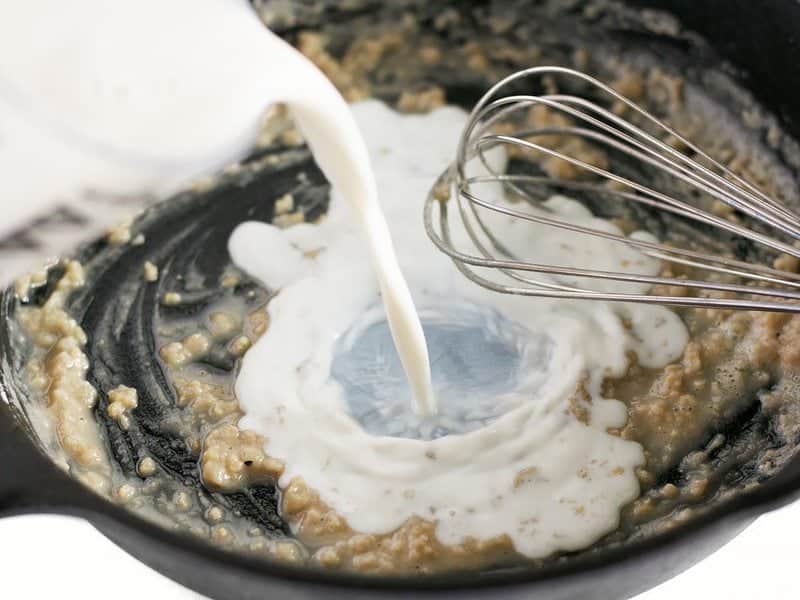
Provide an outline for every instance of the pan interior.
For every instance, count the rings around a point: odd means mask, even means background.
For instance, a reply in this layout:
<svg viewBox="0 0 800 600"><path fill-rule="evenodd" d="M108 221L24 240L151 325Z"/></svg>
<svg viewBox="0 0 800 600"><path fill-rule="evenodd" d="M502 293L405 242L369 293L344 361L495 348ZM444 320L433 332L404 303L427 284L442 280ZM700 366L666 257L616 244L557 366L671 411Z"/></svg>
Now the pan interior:
<svg viewBox="0 0 800 600"><path fill-rule="evenodd" d="M48 389L33 386L31 370L53 358L53 345L30 334L24 315L43 308L72 268L66 262L51 268L45 281L21 296L11 289L3 298L5 358L12 383L29 397L27 410L44 444L79 478L130 509L168 527L221 544L232 551L324 568L329 530L313 526L308 513L294 513L275 481L281 469L264 455L259 440L235 427L241 414L232 388L243 351L267 326L266 306L272 294L232 266L226 248L232 230L244 220L312 222L325 213L329 190L306 148L293 137L291 125L280 120L266 123L263 143L247 160L148 211L131 226L131 239L144 235L144 245L94 241L75 252L87 281L72 290L62 309L86 332L87 382L98 393L93 415L107 460L103 469L88 467L60 446L47 419ZM301 8L289 16L259 2L264 18L318 62L351 100L373 96L405 111L426 111L443 100L468 108L490 84L517 68L540 64L575 66L623 88L707 149L787 203L796 206L796 147L772 116L762 111L749 94L723 73L712 51L670 20L610 6L574 11L567 2L517 2L507 7L467 2L429 6L401 2L373 10L327 11L324 25ZM722 501L772 476L793 456L800 417L791 377L792 357L774 349L781 372L759 367L742 380L736 379L734 359L703 372L742 391L708 412L698 408L681 441L668 450L644 412L682 424L689 423L674 416L675 407L695 407L686 399L649 393L663 373L637 373L637 383L609 382L618 396L630 396L630 434L650 452L648 468L641 476L642 496L624 511L620 528L587 552L622 544L684 526ZM739 259L773 261L740 239L725 239L662 214L580 197L603 217L634 220L664 238L716 248L731 248ZM477 560L444 554L423 571L507 568L530 569L565 557L530 562L503 548L490 548ZM360 331L333 370L345 386L355 378L347 354L385 352L386 328L374 323ZM387 421L367 421L367 400L382 391L373 386L360 391L351 407L369 431L435 438L442 431L409 421L396 433ZM120 384L137 390L138 404L126 423L109 415L109 407ZM759 327L777 339L792 340L795 322L755 318L739 325L747 332ZM683 316L700 338L711 336L718 323L688 310ZM432 319L428 322L432 339L470 351L476 338L450 340ZM478 376L504 382L506 363L500 360ZM149 282L141 274L145 260L159 265L159 281ZM537 172L537 166L520 159L509 166L518 172ZM358 569L358 550L344 552L344 567ZM289 194L295 206L288 213L278 201ZM184 362L178 350L191 353L195 343L204 347ZM409 571L413 565L403 564L377 572ZM398 365L390 359L385 368L393 374ZM499 416L488 412L479 415L484 422Z"/></svg>

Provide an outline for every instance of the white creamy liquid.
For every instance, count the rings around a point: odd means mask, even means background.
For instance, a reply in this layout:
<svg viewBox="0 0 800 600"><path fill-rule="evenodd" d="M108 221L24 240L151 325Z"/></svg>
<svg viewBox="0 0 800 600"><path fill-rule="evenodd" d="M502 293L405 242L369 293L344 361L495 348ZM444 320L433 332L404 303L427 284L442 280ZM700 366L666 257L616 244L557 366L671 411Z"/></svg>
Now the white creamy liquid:
<svg viewBox="0 0 800 600"><path fill-rule="evenodd" d="M450 160L466 115L450 107L422 117L397 115L375 101L356 106L357 123L368 136L365 150L347 106L318 71L265 29L244 0L140 0L133 2L40 0L10 3L0 23L0 163L4 201L24 202L33 211L61 197L165 194L246 154L255 141L261 117L269 103L287 101L336 191L329 215L320 226L298 225L282 232L265 224L244 224L230 245L236 262L280 294L270 303L271 328L246 356L236 390L247 414L241 425L265 433L268 453L287 462L282 485L298 474L358 531L387 533L414 515L437 521L437 535L447 543L508 533L519 552L531 556L584 547L615 526L620 507L639 492L633 469L643 461L640 445L606 434L606 428L624 423L624 406L599 394L603 377L624 374L627 350L635 349L644 365L661 365L678 356L687 336L675 315L664 308L530 300L494 294L468 283L425 237L420 207L430 185ZM627 249L608 248L602 240L570 239L571 249L560 247L563 235L500 221L496 228L511 247L568 263L577 251L586 252L593 267L619 269L642 258ZM424 340L414 301L437 339L434 378L442 409L435 415ZM588 426L569 413L569 399L581 381L591 398ZM550 207L574 220L598 222L569 199L555 198ZM388 314L401 359L387 349L379 327ZM386 372L396 375L398 359L410 376L413 390L397 377L387 385ZM375 397L375 412L363 400L381 389L391 391ZM370 174L370 159L376 169L379 190ZM398 244L399 267L388 234ZM632 321L632 330L623 327L621 315ZM410 298L400 269L409 276ZM305 251L325 249L310 259Z"/></svg>
<svg viewBox="0 0 800 600"><path fill-rule="evenodd" d="M395 240L400 263L428 331L439 414L427 417L412 414L396 397L410 394L397 377L397 359L387 347L380 286L363 257L367 248L351 202L334 191L328 215L319 225L301 224L282 230L265 223L245 223L236 230L229 245L235 263L278 293L269 303L270 328L245 356L235 389L245 415L239 426L264 434L267 453L286 462L281 487L299 475L358 532L387 533L416 516L436 522L438 539L450 545L470 536L482 539L508 534L517 551L532 558L585 547L617 526L620 508L640 493L634 469L644 461L641 445L606 433L626 422L624 404L600 394L603 378L623 375L628 367L627 351L634 350L643 366L661 366L679 357L687 340L686 328L675 314L664 307L524 298L490 292L467 281L424 235L421 204L432 183L450 162L467 115L460 109L445 106L427 115L400 115L375 100L354 105L355 120L364 133L378 184L378 196ZM487 215L503 243L524 257L610 270L657 273L660 264L627 247L594 237L579 236L498 215ZM614 224L594 218L580 203L556 196L547 203L561 218L619 233ZM580 422L569 405L581 385L590 398L573 400L589 415L588 423ZM488 185L481 194L503 203L502 188ZM469 249L468 234L458 229L452 232L456 245ZM505 156L494 153L495 167L502 171ZM613 281L595 283L610 290Z"/></svg>
<svg viewBox="0 0 800 600"><path fill-rule="evenodd" d="M141 0L122 4L100 0L73 2L41 0L13 4L0 21L0 164L3 174L2 191L7 198L25 199L32 211L53 201L90 192L100 197L124 194L167 194L197 175L207 174L244 155L254 144L261 118L269 104L287 102L326 177L352 206L355 225L361 228L366 241L360 261L371 265L378 279L394 340L415 394L411 398L417 414L435 413L425 338L413 302L395 255L389 231L378 204L368 153L347 104L326 77L305 57L265 28L245 0Z"/></svg>

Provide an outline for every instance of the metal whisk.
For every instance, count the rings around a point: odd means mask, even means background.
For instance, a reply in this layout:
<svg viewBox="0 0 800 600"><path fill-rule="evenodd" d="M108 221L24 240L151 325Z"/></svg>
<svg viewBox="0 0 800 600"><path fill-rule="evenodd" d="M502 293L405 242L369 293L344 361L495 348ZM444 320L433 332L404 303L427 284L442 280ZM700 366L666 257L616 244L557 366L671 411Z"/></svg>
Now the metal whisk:
<svg viewBox="0 0 800 600"><path fill-rule="evenodd" d="M673 221L711 226L774 254L784 253L800 259L800 250L790 242L800 238L800 219L786 207L728 169L640 106L589 75L570 69L558 67L535 67L512 74L491 88L475 106L460 139L456 159L430 192L425 205L425 227L432 241L453 260L458 269L472 281L497 292L530 296L636 302L688 306L792 312L800 311L800 275L720 254L709 253L705 247L683 247L630 237L566 222L541 204L541 196L530 191L536 186L571 191L584 196L636 203L679 217ZM636 248L641 254L690 269L688 278L627 273L521 261L505 248L481 216L481 208L542 225L559 228L567 235L594 235ZM535 157L560 159L593 179L589 181L558 178L549 175L495 172L486 153L496 146L516 147L518 151L535 153ZM610 171L605 164L592 164L570 152L567 137L634 161L639 173L643 168L649 175L637 178ZM511 87L544 76L564 78L581 87L581 96L554 93L537 95L504 95ZM617 291L599 291L575 285L574 277L646 284L668 290L658 294ZM501 183L507 191L537 207L535 211L526 210L525 202L499 204L481 197L475 187L491 182ZM512 124L537 104L562 117L542 126L519 125L511 134L499 124ZM460 219L476 249L455 248L451 232L452 218ZM722 203L744 218L729 221L708 209L712 202ZM653 187L667 175L669 181L685 188L685 194ZM485 173L471 176L467 174L467 162L480 159ZM691 289L700 296L670 295L669 289ZM458 210L454 218L449 210L454 203ZM549 275L537 280L532 273ZM570 277L569 285L558 278Z"/></svg>

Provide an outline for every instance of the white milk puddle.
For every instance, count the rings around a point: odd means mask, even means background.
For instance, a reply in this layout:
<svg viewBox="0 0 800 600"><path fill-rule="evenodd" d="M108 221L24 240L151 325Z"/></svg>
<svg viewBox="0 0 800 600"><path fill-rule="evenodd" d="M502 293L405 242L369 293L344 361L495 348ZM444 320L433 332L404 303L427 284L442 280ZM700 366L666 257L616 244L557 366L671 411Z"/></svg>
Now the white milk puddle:
<svg viewBox="0 0 800 600"><path fill-rule="evenodd" d="M375 100L353 105L356 120L365 137L378 186L378 198L395 243L399 260L428 336L439 415L428 418L413 413L408 402L410 393L380 309L382 299L360 227L348 203L334 191L329 214L319 225L302 224L283 230L264 223L243 223L232 236L230 248L235 263L278 293L269 306L271 327L245 356L236 391L246 415L239 426L265 435L267 453L287 463L281 486L299 475L358 532L387 533L414 516L436 521L439 540L456 544L468 536L486 539L507 533L520 553L533 557L585 547L617 526L620 508L640 493L634 469L644 461L640 444L609 435L606 428L621 426L627 417L623 403L600 396L603 378L625 374L631 349L645 366L661 366L680 356L688 336L679 318L667 308L524 298L493 293L468 282L425 236L421 207L429 188L449 162L467 113L447 106L426 115L400 115ZM496 215L492 229L514 251L568 264L575 261L594 268L657 273L659 263L599 238L573 236L565 245L562 232ZM580 203L556 196L547 205L563 219L616 231L613 224L594 218ZM577 400L589 415L589 424L577 420L569 404L580 385L590 400ZM469 243L466 232L453 231L456 245ZM502 199L502 189L488 186L482 193ZM503 156L494 156L502 170Z"/></svg>

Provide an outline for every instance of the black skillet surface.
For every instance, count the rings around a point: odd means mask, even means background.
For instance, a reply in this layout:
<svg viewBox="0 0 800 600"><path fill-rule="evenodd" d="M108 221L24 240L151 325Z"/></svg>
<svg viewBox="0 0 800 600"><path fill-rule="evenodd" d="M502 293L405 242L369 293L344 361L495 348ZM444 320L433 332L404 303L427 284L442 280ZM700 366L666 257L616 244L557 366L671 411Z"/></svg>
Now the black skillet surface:
<svg viewBox="0 0 800 600"><path fill-rule="evenodd" d="M378 594L436 593L444 595L561 598L622 598L638 593L683 570L729 540L761 512L800 496L800 462L794 461L752 493L721 505L683 528L652 538L552 562L537 569L437 577L423 580L382 578L378 580L292 567L229 553L194 539L166 531L94 495L61 472L35 445L24 415L25 399L16 383L22 357L20 346L7 337L0 340L0 464L0 516L28 512L53 512L83 515L123 548L161 572L213 598L302 598L329 595L370 598ZM149 212L135 227L148 235L146 247L107 248L100 242L82 248L79 257L91 266L93 284L70 300L90 336L88 351L94 363L90 378L101 387L120 378L136 382L141 394L136 426L125 433L110 422L103 422L113 456L123 471L132 472L139 452L145 449L175 476L190 485L197 482L196 460L181 441L158 427L170 409L169 388L160 370L151 367L156 348L150 334L157 294L178 285L177 275L192 270L201 276L180 284L188 301L179 310L162 307L158 310L198 311L221 293L215 283L229 261L224 245L233 226L248 218L270 220L272 209L267 200L290 190L313 214L323 210L328 188L305 152L296 151L291 165L233 179L210 192L177 197ZM677 17L706 37L717 51L735 64L739 75L764 105L780 117L787 131L800 135L800 114L792 106L800 70L793 24L800 26L800 5L791 0L752 2L746 0L650 1L635 4L671 9ZM593 26L617 40L657 45L677 60L709 64L715 59L688 38L676 38L643 30L635 18L613 11L604 13ZM480 24L470 7L511 5L530 22L578 18L588 2L524 1L486 3L451 3ZM219 499L254 519L278 536L285 528L275 511L275 491L268 486ZM488 82L472 80L453 81L448 95L468 105ZM149 258L164 265L160 288L140 286L141 263ZM304 12L309 23L349 19L351 15L331 8ZM765 426L752 411L735 425L744 431ZM224 372L235 366L230 358L218 353L210 367ZM263 299L263 291L244 283L231 293L256 292L253 304ZM105 338L117 341L104 351L95 341ZM4 316L14 309L8 294L3 299ZM132 301L123 305L115 301L122 290ZM285 23L286 33L291 36L293 24ZM374 5L364 2L359 14Z"/></svg>

